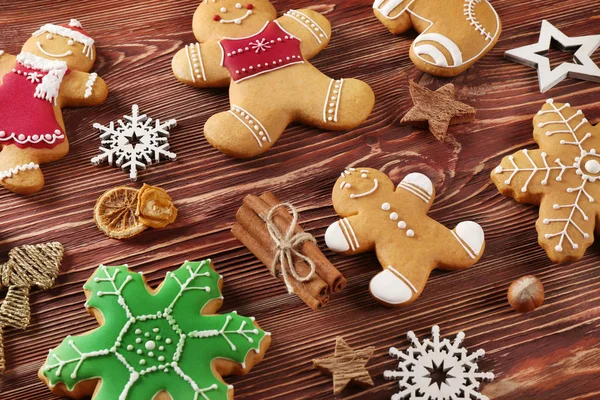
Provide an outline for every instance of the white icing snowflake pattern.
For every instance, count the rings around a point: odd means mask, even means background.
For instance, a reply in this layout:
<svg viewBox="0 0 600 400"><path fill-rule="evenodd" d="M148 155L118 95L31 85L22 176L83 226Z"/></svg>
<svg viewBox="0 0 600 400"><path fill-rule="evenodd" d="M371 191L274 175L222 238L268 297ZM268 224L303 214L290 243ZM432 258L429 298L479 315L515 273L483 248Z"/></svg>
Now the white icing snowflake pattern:
<svg viewBox="0 0 600 400"><path fill-rule="evenodd" d="M257 53L261 52L262 51L266 51L271 48L268 41L264 38L263 37L260 41L256 40L255 42L251 42L250 44L253 50Z"/></svg>
<svg viewBox="0 0 600 400"><path fill-rule="evenodd" d="M519 198L518 192L529 194L548 196L548 201L542 202L540 222L553 228L542 235L539 239L561 255L555 261L560 262L569 257L571 253L582 254L593 239L596 182L600 179L600 156L596 150L600 144L596 135L592 134L593 128L580 110L574 111L569 104L556 105L550 98L543 109L539 111L536 126L536 140L540 145L540 150L524 150L507 157L508 163L504 162L494 170L496 174L506 178L502 183L512 189L515 197Z"/></svg>
<svg viewBox="0 0 600 400"><path fill-rule="evenodd" d="M132 107L132 115L123 117L125 121L119 119L116 127L114 122L110 122L109 127L96 123L92 126L101 131L100 137L102 146L100 148L101 154L95 157L91 161L95 166L105 161L110 165L114 164L129 172L131 180L136 181L139 169L144 169L151 164L159 162L163 159L176 160L176 154L169 151L170 146L168 142L169 134L168 130L174 128L177 124L175 118L162 123L158 119L154 121L145 114L139 116L139 108L135 103Z"/></svg>
<svg viewBox="0 0 600 400"><path fill-rule="evenodd" d="M456 399L469 399L488 400L488 397L478 392L480 381L490 381L494 380L494 374L489 372L478 372L477 361L486 354L482 348L471 354L461 345L465 337L463 332L458 333L453 342L447 339L440 340L440 329L437 325L432 327L432 340L426 339L421 343L412 330L406 334L412 345L406 352L402 352L393 347L390 350L390 355L400 360L397 370L384 372L384 378L390 380L398 380L401 391L391 397L392 400L411 399L433 400ZM434 379L433 372L443 375L442 379Z"/></svg>

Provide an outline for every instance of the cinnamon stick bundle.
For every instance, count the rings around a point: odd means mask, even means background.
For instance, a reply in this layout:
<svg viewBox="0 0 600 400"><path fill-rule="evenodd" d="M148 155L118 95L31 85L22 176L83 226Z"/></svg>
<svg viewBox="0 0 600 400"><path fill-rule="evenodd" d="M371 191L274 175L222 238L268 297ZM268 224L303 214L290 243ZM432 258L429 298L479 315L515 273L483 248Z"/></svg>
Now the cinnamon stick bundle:
<svg viewBox="0 0 600 400"><path fill-rule="evenodd" d="M277 277L288 285L289 291L294 293L310 307L315 311L329 302L329 293L335 293L341 291L346 285L346 280L342 275L327 259L312 240L305 240L306 234L297 223L292 230L293 236L302 235L302 239L295 249L286 249L291 252L291 265L278 265ZM277 244L268 226L277 230L281 236L286 235L294 218L282 206L272 212L271 219L267 218L274 207L280 206L281 202L271 193L268 192L259 197L250 194L244 198L243 204L236 214L237 222L232 228L232 234L237 238L264 264L271 270L280 262L278 256L282 246ZM303 282L286 273L283 268L293 269L296 274L307 281Z"/></svg>

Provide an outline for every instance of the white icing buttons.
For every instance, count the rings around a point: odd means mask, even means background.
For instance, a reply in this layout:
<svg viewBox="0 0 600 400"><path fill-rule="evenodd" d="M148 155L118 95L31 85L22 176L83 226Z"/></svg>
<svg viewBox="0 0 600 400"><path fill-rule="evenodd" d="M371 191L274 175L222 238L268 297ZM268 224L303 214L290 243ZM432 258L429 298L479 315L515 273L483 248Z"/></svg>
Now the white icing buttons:
<svg viewBox="0 0 600 400"><path fill-rule="evenodd" d="M385 211L389 211L391 207L391 206L388 202L382 204L381 209Z"/></svg>
<svg viewBox="0 0 600 400"><path fill-rule="evenodd" d="M156 343L154 341L150 340L145 343L145 348L148 350L154 350L156 347Z"/></svg>
<svg viewBox="0 0 600 400"><path fill-rule="evenodd" d="M414 237L415 234L414 231L409 229L408 231L407 229L406 235L409 237Z"/></svg>
<svg viewBox="0 0 600 400"><path fill-rule="evenodd" d="M399 229L405 229L407 226L406 222L404 221L399 221L397 225Z"/></svg>
<svg viewBox="0 0 600 400"><path fill-rule="evenodd" d="M393 221L399 220L398 219L399 217L397 213L395 212L394 212L390 214L389 218Z"/></svg>
<svg viewBox="0 0 600 400"><path fill-rule="evenodd" d="M592 174L596 174L600 173L600 162L594 159L590 160L588 160L585 164L585 168L588 172Z"/></svg>

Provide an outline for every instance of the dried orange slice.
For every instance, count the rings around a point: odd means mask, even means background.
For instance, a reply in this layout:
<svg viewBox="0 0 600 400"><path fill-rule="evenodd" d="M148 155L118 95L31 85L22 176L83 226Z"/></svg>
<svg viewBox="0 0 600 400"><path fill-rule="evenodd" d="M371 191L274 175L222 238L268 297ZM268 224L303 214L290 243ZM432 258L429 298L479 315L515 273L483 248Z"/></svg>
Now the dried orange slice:
<svg viewBox="0 0 600 400"><path fill-rule="evenodd" d="M137 189L128 187L117 187L105 192L98 200L94 209L94 220L99 229L111 238L120 239L126 239L134 236L144 231L147 227L139 219L136 215L139 191Z"/></svg>

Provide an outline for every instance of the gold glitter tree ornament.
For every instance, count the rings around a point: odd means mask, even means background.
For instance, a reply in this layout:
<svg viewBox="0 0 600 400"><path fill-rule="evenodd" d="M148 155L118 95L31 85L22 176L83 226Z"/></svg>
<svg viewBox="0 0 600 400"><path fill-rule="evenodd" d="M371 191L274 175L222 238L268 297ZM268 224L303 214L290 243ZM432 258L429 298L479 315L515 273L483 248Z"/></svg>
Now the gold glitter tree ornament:
<svg viewBox="0 0 600 400"><path fill-rule="evenodd" d="M29 325L30 319L29 293L32 287L37 287L43 291L52 287L57 276L63 257L64 249L61 243L54 242L52 243L20 246L8 251L9 259L6 263L0 264L0 290L6 287L8 291L0 307L0 373L5 371L5 363L3 345L3 329L8 326L19 329L24 329Z"/></svg>

